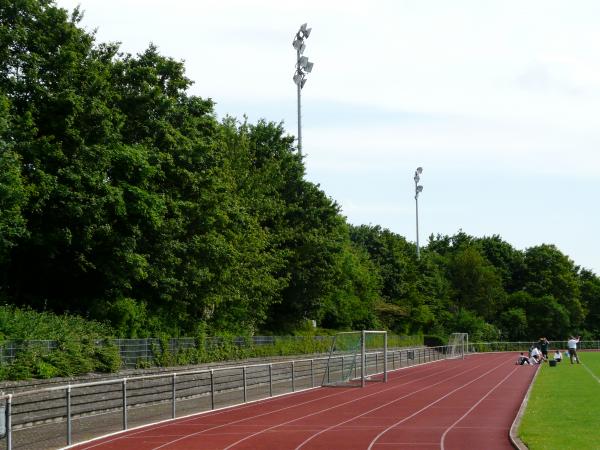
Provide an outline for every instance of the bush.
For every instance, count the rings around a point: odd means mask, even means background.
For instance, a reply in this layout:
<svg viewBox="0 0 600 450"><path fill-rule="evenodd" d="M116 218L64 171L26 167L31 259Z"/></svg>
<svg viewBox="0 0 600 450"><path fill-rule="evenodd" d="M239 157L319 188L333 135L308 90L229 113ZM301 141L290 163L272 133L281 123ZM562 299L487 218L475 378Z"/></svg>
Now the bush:
<svg viewBox="0 0 600 450"><path fill-rule="evenodd" d="M447 344L447 339L441 337L436 335L424 335L423 338L424 345L430 347L438 347L443 346Z"/></svg>

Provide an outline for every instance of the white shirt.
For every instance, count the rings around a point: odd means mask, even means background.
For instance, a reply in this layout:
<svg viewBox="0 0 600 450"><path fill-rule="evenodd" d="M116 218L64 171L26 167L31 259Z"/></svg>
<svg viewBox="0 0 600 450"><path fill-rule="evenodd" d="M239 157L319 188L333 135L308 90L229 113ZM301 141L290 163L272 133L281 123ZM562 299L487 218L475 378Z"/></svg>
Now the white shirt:
<svg viewBox="0 0 600 450"><path fill-rule="evenodd" d="M570 339L568 342L568 348L571 349L576 349L577 345L577 344L579 341L579 339Z"/></svg>
<svg viewBox="0 0 600 450"><path fill-rule="evenodd" d="M562 359L562 356L560 352L556 352L554 355L554 359Z"/></svg>

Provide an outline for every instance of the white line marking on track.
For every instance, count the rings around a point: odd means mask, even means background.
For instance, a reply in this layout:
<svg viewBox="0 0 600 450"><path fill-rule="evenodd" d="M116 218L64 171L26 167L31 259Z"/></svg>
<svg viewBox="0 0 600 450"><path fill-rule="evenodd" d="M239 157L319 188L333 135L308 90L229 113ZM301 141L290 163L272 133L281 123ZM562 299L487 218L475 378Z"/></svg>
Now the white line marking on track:
<svg viewBox="0 0 600 450"><path fill-rule="evenodd" d="M452 377L441 380L441 381L412 392L408 394L391 401L344 421L328 427L313 435L308 438L297 446L296 449L297 450L318 436L330 430L338 427L358 418L363 417L375 411L390 405L406 398L414 395L424 390L430 389L434 386L441 384L453 378L455 378L463 374L476 369L483 365L475 366Z"/></svg>
<svg viewBox="0 0 600 450"><path fill-rule="evenodd" d="M346 402L342 403L326 408L317 411L288 421L277 425L272 426L261 431L248 436L238 441L231 444L222 450L228 450L238 444L246 440L261 434L294 422L300 420L337 408L354 402L399 388L411 383L418 381L434 376L452 369L450 368L440 372L436 372L429 375L418 380L413 380L407 383L397 386L396 386L359 397Z"/></svg>
<svg viewBox="0 0 600 450"><path fill-rule="evenodd" d="M510 373L499 382L491 389L489 390L487 394L477 401L466 413L457 420L450 426L444 432L441 437L440 444L441 450L445 450L445 439L447 434L451 430L460 422L466 417L482 402L494 391L518 370L516 367Z"/></svg>
<svg viewBox="0 0 600 450"><path fill-rule="evenodd" d="M378 434L371 442L367 450L372 450L373 447L378 440L382 436L390 430L395 427L417 415L451 395L467 386L484 377L488 374L497 369L497 367L493 367L493 368L478 377L451 391L433 402L430 403L424 407L410 415L395 423L391 425ZM507 362L504 364L508 364L508 360Z"/></svg>
<svg viewBox="0 0 600 450"><path fill-rule="evenodd" d="M152 450L157 450L179 441L219 428L245 421L254 419L263 416L310 403L326 398L344 394L349 391L342 391L331 395L320 397L310 401L292 405L285 408L281 408L280 410L272 411L231 422L219 425L212 428L183 436L178 439L167 442L158 447L156 447ZM277 426L268 428L247 437L254 436L269 430ZM453 369L451 368L441 371L435 371L431 376L451 370ZM394 389L413 382L412 380L411 382L402 384L399 386L395 386ZM234 445L242 441L238 441L231 445ZM290 422L288 422L276 426L284 425ZM423 366L423 368L428 368L430 367ZM369 394L370 396L375 394Z"/></svg>
<svg viewBox="0 0 600 450"><path fill-rule="evenodd" d="M190 422L203 418L208 414L212 414L212 417L229 412L236 407L239 410L256 406L257 403L278 400L284 396L277 396L258 400L255 402L249 402L243 405L235 405L226 407L220 410L210 410L192 414L187 418L184 417L175 419L169 419L159 426L153 426L156 424L151 424L143 425L139 431L123 434L123 431L119 431L113 439L102 441L83 448L88 449L92 448L121 439L129 438L151 430L156 430L175 425L186 425L194 426ZM276 413L294 407L306 404L330 397L343 394L343 391L326 396L319 397L299 404L288 406L248 418L239 421L247 420L271 413ZM228 423L204 430L201 432L209 431L216 428L238 422L238 421ZM77 446L84 445L85 441L72 446ZM91 442L104 438L100 437L92 440Z"/></svg>

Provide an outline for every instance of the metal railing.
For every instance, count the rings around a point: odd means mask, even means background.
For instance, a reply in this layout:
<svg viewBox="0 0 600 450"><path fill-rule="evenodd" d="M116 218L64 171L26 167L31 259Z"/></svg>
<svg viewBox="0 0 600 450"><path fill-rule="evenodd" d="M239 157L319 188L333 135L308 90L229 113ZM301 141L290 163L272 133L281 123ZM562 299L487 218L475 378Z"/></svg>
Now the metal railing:
<svg viewBox="0 0 600 450"><path fill-rule="evenodd" d="M326 375L330 378L344 372L344 365L348 363L348 354L336 356L272 362L249 365L219 367L207 369L157 374L51 387L1 396L6 408L6 434L0 447L9 450L61 447L117 431L192 414L318 387ZM368 376L380 374L386 364L389 371L443 359L447 354L447 347L420 347L405 349L388 349L387 361L383 361L383 352L369 352L365 359L365 370ZM360 373L361 367L359 361L354 373Z"/></svg>
<svg viewBox="0 0 600 450"><path fill-rule="evenodd" d="M469 352L484 352L507 351L528 351L532 345L537 345L538 341L517 341L513 342L473 342L469 343ZM583 350L600 350L600 340L589 340L587 341L580 341L577 345L578 349ZM548 346L549 350L563 350L567 349L567 340L563 341L550 341Z"/></svg>
<svg viewBox="0 0 600 450"><path fill-rule="evenodd" d="M114 344L118 349L124 368L134 368L140 365L151 365L155 358L161 355L164 351L168 351L172 356L181 351L203 348L207 350L213 349L227 343L242 348L272 346L289 343L308 341L312 341L315 347L322 346L327 347L333 336L249 336L227 337L213 336L201 338L172 338L164 340L154 338L134 339L116 339L98 340L93 343L97 346L103 346L107 344ZM33 348L43 354L56 350L59 346L58 341L48 340L10 340L3 342L0 346L0 364L9 364L17 357L18 353ZM415 345L415 336L401 336L389 335L390 346L402 347Z"/></svg>

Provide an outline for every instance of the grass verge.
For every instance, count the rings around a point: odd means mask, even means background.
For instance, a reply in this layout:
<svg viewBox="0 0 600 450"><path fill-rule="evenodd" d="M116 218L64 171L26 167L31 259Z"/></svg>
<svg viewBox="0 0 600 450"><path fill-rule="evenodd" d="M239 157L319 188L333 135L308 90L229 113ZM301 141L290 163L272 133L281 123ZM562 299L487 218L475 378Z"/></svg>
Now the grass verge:
<svg viewBox="0 0 600 450"><path fill-rule="evenodd" d="M519 429L519 437L531 450L570 449L584 450L600 448L599 432L600 428L600 353L579 352L582 364L571 365L567 358L555 367L544 364L533 387L527 407Z"/></svg>

